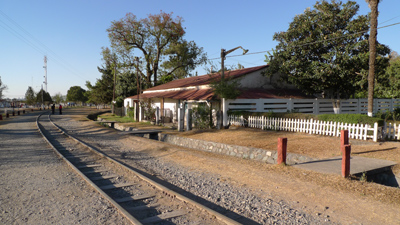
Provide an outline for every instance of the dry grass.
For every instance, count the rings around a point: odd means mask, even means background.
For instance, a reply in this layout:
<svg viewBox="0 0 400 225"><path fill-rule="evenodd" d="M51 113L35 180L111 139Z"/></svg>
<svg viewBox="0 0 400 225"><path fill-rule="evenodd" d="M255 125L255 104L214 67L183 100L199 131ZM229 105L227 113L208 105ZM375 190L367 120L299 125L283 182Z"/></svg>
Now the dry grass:
<svg viewBox="0 0 400 225"><path fill-rule="evenodd" d="M195 130L188 132L184 132L168 131L168 133L189 138L218 142L236 145L247 146L271 150L276 150L278 137L288 137L288 152L300 154L319 159L322 159L340 155L340 139L337 137L331 137L297 133L269 131L262 131L258 129L242 128L237 129L217 130ZM301 182L308 182L321 187L330 188L343 193L347 193L355 197L366 198L384 203L400 206L400 189L385 186L369 182L361 182L355 179L344 179L338 175L330 174L322 174L310 171L304 171L297 168L258 163L252 163L251 167L257 167L261 170L285 176L285 179ZM361 141L349 139L352 146L352 155L375 158L394 161L400 164L400 142L385 142L377 143L370 141ZM75 118L83 118L78 114L87 113L87 110L74 110L72 114L77 114ZM242 182L250 185L254 181L245 177L239 178ZM159 126L145 125L143 129L159 129ZM396 165L393 172L397 175L400 171L400 166ZM190 159L190 164L199 166L200 162L196 163ZM134 122L133 126L141 126ZM241 159L231 159L234 161ZM214 156L217 158L221 156Z"/></svg>

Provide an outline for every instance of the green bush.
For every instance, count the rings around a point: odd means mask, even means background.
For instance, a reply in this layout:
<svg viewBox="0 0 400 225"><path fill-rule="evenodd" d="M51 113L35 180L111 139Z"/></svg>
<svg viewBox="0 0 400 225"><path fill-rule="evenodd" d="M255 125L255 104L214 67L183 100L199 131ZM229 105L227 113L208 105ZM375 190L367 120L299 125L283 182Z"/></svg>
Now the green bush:
<svg viewBox="0 0 400 225"><path fill-rule="evenodd" d="M359 114L321 114L323 115L318 115L318 120L325 121L330 121L348 123L353 124L368 124L372 126L373 126L375 122L379 122L378 123L379 126L383 126L383 122L384 122L381 118L373 117L368 117L367 115Z"/></svg>
<svg viewBox="0 0 400 225"><path fill-rule="evenodd" d="M392 111L394 112L385 111L387 112L378 112L376 115L376 117L383 119L385 121L393 121L395 123L400 120L400 108L396 108Z"/></svg>
<svg viewBox="0 0 400 225"><path fill-rule="evenodd" d="M134 107L130 107L128 110L128 117L133 118L134 118L135 114L135 109L134 111L135 108Z"/></svg>
<svg viewBox="0 0 400 225"><path fill-rule="evenodd" d="M210 128L211 124L210 117L210 110L211 110L207 105L203 104L199 104L197 107L193 107L192 111L192 115L194 126L197 129L206 129Z"/></svg>

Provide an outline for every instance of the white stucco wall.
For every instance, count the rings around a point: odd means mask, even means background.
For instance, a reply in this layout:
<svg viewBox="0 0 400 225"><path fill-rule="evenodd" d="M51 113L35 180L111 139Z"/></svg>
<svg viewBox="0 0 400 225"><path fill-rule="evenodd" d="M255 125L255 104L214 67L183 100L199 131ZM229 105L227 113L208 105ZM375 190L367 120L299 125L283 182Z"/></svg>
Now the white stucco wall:
<svg viewBox="0 0 400 225"><path fill-rule="evenodd" d="M134 103L133 99L129 98L125 98L124 101L124 105L123 103L124 107L134 107Z"/></svg>

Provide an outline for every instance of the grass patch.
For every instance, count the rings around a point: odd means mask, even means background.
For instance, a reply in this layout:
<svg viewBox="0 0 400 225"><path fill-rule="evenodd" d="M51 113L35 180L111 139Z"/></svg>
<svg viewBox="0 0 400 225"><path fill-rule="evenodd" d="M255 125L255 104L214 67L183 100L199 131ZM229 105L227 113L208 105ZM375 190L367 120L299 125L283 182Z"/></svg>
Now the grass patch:
<svg viewBox="0 0 400 225"><path fill-rule="evenodd" d="M136 122L133 118L129 117L125 117L117 116L114 114L114 115L110 113L107 113L105 114L97 116L99 117L106 120L111 121L117 121L119 123L131 123Z"/></svg>

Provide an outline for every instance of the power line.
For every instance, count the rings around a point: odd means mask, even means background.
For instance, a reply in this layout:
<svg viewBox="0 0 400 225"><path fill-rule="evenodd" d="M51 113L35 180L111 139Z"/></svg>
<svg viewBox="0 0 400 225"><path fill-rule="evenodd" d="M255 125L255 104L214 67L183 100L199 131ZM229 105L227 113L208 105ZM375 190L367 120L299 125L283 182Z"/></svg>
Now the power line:
<svg viewBox="0 0 400 225"><path fill-rule="evenodd" d="M76 76L84 80L86 80L79 74L78 74L77 70L65 60L63 59L59 56L57 54L27 31L15 21L7 15L2 11L0 9L0 14L10 22L17 28L22 31L25 35L22 34L4 22L4 21L0 20L6 27L0 24L0 26L15 36L19 39L27 44L32 48L41 54L46 55L47 55L46 50L48 53L49 52L51 57L54 61L55 62ZM26 36L29 36L29 38L39 44L39 46L27 39Z"/></svg>
<svg viewBox="0 0 400 225"><path fill-rule="evenodd" d="M368 29L369 30L359 31L361 32L350 33L343 35L342 36L328 39L311 42L306 43L294 46L290 46L293 47L301 47L305 46L319 43L328 41L333 40L339 39L347 36L354 35L367 32L370 30ZM247 53L246 56L249 55L265 53L273 51L271 50L265 50L267 51L262 51L250 53ZM384 26L376 28L378 29L381 29L393 26L398 25L400 24L400 22L395 23ZM238 55L225 56L227 57L225 58L232 57L245 56L242 54ZM213 59L208 59L211 60L216 60L221 58L211 58ZM283 49L282 47L281 49Z"/></svg>

